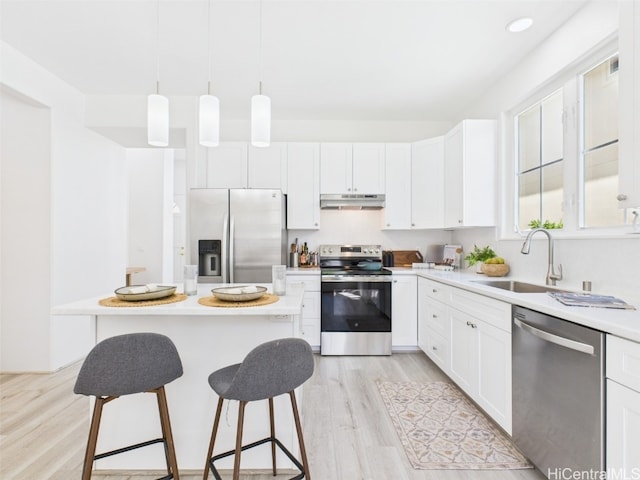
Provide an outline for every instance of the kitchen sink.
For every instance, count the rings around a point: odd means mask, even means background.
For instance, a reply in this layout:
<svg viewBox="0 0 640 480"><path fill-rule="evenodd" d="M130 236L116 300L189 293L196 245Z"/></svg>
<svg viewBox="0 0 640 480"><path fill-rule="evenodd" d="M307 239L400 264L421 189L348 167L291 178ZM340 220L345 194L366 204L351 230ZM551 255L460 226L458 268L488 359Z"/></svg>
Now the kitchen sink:
<svg viewBox="0 0 640 480"><path fill-rule="evenodd" d="M534 293L557 292L562 292L567 291L552 286L540 285L517 281L499 280L478 280L470 282L519 293Z"/></svg>

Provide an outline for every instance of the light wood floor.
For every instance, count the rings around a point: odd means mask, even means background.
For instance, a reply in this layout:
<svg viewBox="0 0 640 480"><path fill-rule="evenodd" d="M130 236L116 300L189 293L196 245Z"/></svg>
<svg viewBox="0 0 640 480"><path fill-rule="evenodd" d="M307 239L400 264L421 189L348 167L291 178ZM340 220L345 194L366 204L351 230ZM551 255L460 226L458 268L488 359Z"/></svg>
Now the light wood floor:
<svg viewBox="0 0 640 480"><path fill-rule="evenodd" d="M316 480L468 480L542 480L545 476L534 470L491 471L415 470L409 464L375 384L376 380L409 381L447 380L445 376L421 353L402 353L387 357L317 357L315 374L304 386L303 425L312 478ZM0 480L71 480L80 478L82 457L88 432L88 403L86 397L74 395L72 390L79 367L79 363L52 374L0 375ZM94 478L113 480L149 480L152 476L138 475L94 475ZM285 479L289 475L242 475L243 480ZM202 474L194 472L181 472L181 480L201 480Z"/></svg>

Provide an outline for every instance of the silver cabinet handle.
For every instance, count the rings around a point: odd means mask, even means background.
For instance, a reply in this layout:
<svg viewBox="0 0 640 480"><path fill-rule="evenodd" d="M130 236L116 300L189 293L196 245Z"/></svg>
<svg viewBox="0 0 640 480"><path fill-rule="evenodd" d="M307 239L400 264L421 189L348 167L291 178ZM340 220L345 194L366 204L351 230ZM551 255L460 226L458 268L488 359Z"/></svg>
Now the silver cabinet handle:
<svg viewBox="0 0 640 480"><path fill-rule="evenodd" d="M515 325L533 335L541 339L558 345L567 348L591 355L594 355L595 351L594 347L590 345L553 334L532 326L516 318L513 319Z"/></svg>
<svg viewBox="0 0 640 480"><path fill-rule="evenodd" d="M625 194L618 194L616 198L617 198L618 201L624 201L628 199L628 196Z"/></svg>
<svg viewBox="0 0 640 480"><path fill-rule="evenodd" d="M466 324L472 328L477 328L477 325L469 321L467 321Z"/></svg>

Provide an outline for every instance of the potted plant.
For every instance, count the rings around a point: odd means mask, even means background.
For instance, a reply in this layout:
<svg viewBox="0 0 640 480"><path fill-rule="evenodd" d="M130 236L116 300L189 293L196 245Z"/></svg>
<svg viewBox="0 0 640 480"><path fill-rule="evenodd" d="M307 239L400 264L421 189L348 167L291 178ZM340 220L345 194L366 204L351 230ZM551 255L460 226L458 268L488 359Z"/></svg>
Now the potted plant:
<svg viewBox="0 0 640 480"><path fill-rule="evenodd" d="M495 251L488 245L482 248L478 248L478 246L474 244L474 248L472 252L471 252L465 256L465 260L467 261L469 266L477 265L476 270L477 273L482 273L482 264L488 259L496 257Z"/></svg>

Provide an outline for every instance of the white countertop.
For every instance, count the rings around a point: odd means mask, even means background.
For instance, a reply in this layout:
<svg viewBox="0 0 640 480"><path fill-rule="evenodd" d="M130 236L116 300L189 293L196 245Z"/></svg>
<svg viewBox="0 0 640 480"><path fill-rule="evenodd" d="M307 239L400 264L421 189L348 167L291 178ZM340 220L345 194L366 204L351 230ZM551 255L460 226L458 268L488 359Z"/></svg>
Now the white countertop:
<svg viewBox="0 0 640 480"><path fill-rule="evenodd" d="M103 315L114 316L147 315L161 315L178 316L182 315L197 316L244 316L267 315L299 315L301 310L304 288L300 283L298 287L289 285L285 296L281 296L277 302L264 306L242 307L215 307L203 306L198 303L198 298L211 295L211 289L226 286L225 284L198 284L198 295L189 296L185 301L164 305L140 307L108 307L100 305L97 301L115 295L112 293L52 307L51 315ZM268 288L268 292L272 292L271 284L259 284ZM179 285L178 292L182 291Z"/></svg>
<svg viewBox="0 0 640 480"><path fill-rule="evenodd" d="M439 271L428 269L417 269L412 271L419 276L503 301L564 319L621 337L640 342L640 310L626 310L592 307L577 307L565 306L545 293L518 293L473 282L477 281L498 280L517 281L517 278L508 277L487 277L483 275L456 271L452 272ZM563 286L557 286L560 290ZM637 304L633 306L640 308Z"/></svg>

